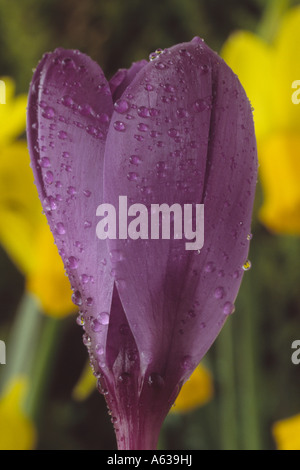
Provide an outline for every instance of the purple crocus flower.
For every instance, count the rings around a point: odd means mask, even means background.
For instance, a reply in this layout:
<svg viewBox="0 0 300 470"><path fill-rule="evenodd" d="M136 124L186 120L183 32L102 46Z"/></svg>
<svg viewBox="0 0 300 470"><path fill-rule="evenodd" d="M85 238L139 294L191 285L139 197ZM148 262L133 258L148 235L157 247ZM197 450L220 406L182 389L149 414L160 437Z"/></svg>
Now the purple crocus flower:
<svg viewBox="0 0 300 470"><path fill-rule="evenodd" d="M160 428L181 387L214 341L227 318L233 311L249 247L251 215L257 176L256 146L251 106L237 77L217 54L198 38L152 54L149 61L134 63L129 70L121 70L108 82L98 64L78 51L59 49L44 55L34 74L30 90L28 112L28 140L37 189L74 292L72 301L80 307L79 322L84 328L83 340L88 349L93 370L111 413L119 449L152 449L156 447ZM127 214L124 203L118 214L120 196L126 197L127 205L141 204L148 209L154 204L179 204L182 209L187 205L204 204L204 246L199 250L187 250L185 237L150 237L150 227L142 234L141 224L150 219L141 218L141 210ZM115 207L119 233L113 234L115 227L109 228L108 210L100 213L97 208L104 203ZM106 217L107 238L97 236L97 224ZM129 237L123 221L135 221L135 236ZM176 225L170 211L170 225Z"/></svg>

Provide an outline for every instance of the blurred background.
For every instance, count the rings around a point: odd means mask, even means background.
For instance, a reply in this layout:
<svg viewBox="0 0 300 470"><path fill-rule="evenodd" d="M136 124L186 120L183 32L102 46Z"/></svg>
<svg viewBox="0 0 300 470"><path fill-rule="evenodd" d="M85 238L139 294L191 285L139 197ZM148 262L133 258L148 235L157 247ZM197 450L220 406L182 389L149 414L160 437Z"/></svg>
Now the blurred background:
<svg viewBox="0 0 300 470"><path fill-rule="evenodd" d="M236 304L236 309L198 370L165 422L159 444L161 449L253 449L300 448L300 366L292 362L292 343L300 337L300 107L292 102L293 82L300 79L300 1L276 0L172 0L144 2L137 0L25 0L11 2L0 0L0 79L6 86L6 103L0 105L0 338L6 345L6 364L0 364L0 449L116 449L113 430L103 397L96 390L93 378L87 371L87 351L82 342L82 330L77 324L69 286L41 211L29 165L25 131L25 119L27 94L33 70L44 53L60 46L80 50L98 62L109 79L119 68L127 68L134 61L146 58L157 48L165 48L200 35L211 48L220 53L239 76L253 105L258 144L260 171L253 218L251 247L249 256L252 266L245 274Z"/></svg>

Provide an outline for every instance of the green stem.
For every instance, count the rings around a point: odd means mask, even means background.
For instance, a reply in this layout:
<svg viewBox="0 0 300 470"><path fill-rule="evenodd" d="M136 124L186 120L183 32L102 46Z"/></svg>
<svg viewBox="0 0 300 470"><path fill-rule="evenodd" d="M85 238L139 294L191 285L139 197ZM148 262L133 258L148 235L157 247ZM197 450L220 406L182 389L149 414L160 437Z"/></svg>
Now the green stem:
<svg viewBox="0 0 300 470"><path fill-rule="evenodd" d="M49 380L51 376L52 370L55 363L58 342L60 337L62 321L58 319L50 317L45 317L43 323L43 328L36 354L36 358L31 377L31 381L30 392L25 403L25 409L29 416L36 420L38 419L46 396L46 391L49 384Z"/></svg>
<svg viewBox="0 0 300 470"><path fill-rule="evenodd" d="M30 370L35 351L39 330L41 326L41 317L36 300L30 294L25 294L22 300L18 310L17 316L14 322L12 331L10 333L5 369L1 379L1 389L13 377L24 374L28 375Z"/></svg>
<svg viewBox="0 0 300 470"><path fill-rule="evenodd" d="M269 0L264 12L262 19L257 29L257 34L267 42L271 43L276 35L277 31L283 15L290 5L290 0Z"/></svg>
<svg viewBox="0 0 300 470"><path fill-rule="evenodd" d="M238 365L239 399L241 411L241 435L243 439L243 450L261 450L261 438L259 417L258 394L257 389L258 365L256 360L255 336L256 326L256 315L258 307L255 303L255 292L257 292L251 285L251 273L243 280L242 293L240 297L239 307L241 314L239 319L240 323L239 328L240 334L238 338L238 348L239 352L238 359ZM260 344L257 338L256 343Z"/></svg>
<svg viewBox="0 0 300 470"><path fill-rule="evenodd" d="M239 450L237 429L238 430L236 403L237 405L234 360L232 325L232 319L229 318L218 338L216 343L217 349L217 373L220 390L220 396L219 400L220 406L220 427L221 449L224 450Z"/></svg>

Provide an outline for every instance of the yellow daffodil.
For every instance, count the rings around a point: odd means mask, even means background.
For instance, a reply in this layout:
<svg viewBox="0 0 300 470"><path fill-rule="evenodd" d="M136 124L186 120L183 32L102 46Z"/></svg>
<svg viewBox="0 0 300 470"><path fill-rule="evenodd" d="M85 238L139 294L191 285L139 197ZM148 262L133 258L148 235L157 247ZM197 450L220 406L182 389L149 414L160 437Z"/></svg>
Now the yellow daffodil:
<svg viewBox="0 0 300 470"><path fill-rule="evenodd" d="M190 378L183 386L176 400L174 405L171 409L171 412L178 413L186 413L206 404L212 399L214 391L212 378L210 373L201 363L194 371ZM87 398L96 388L96 379L88 363L87 363L73 391L73 398L76 400L81 401Z"/></svg>
<svg viewBox="0 0 300 470"><path fill-rule="evenodd" d="M69 282L64 272L63 264L55 246L53 238L42 211L41 205L34 184L26 142L22 140L16 141L16 137L25 130L27 97L23 95L15 98L13 82L8 78L2 77L6 90L6 104L0 104L0 241L15 264L25 276L28 291L34 294L40 301L43 312L57 317L66 315L74 311L74 306L71 301L71 290Z"/></svg>
<svg viewBox="0 0 300 470"><path fill-rule="evenodd" d="M276 422L273 426L273 434L278 450L300 450L300 413L290 418Z"/></svg>
<svg viewBox="0 0 300 470"><path fill-rule="evenodd" d="M176 400L174 405L171 410L171 412L178 413L186 413L192 411L197 408L206 404L212 399L214 391L213 388L213 383L212 379L211 374L201 363L194 371L189 380L183 385L181 390Z"/></svg>
<svg viewBox="0 0 300 470"><path fill-rule="evenodd" d="M26 378L22 377L16 377L13 381L9 383L5 390L4 394L0 398L0 450L29 450L34 449L36 440L36 432L35 427L31 420L27 417L22 408L28 384Z"/></svg>
<svg viewBox="0 0 300 470"><path fill-rule="evenodd" d="M300 80L300 61L298 60L300 43L300 6L288 11L283 18L273 42L269 44L252 33L243 31L235 33L228 39L223 48L222 55L226 62L237 74L247 93L254 108L254 117L258 146L258 153L260 165L260 177L264 194L264 201L260 213L261 220L269 229L277 233L300 234L300 104L296 104L297 92L297 80Z"/></svg>

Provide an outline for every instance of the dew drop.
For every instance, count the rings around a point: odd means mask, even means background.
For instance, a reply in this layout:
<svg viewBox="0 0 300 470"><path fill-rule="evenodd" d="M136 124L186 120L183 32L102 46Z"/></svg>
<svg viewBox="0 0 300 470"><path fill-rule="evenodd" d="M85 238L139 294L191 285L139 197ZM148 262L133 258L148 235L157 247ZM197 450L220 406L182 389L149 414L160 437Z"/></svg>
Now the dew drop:
<svg viewBox="0 0 300 470"><path fill-rule="evenodd" d="M78 259L76 257L72 256L70 256L67 260L67 266L71 269L77 269L78 265Z"/></svg>
<svg viewBox="0 0 300 470"><path fill-rule="evenodd" d="M252 233L250 233L247 235L247 239L248 241L252 240L253 236Z"/></svg>
<svg viewBox="0 0 300 470"><path fill-rule="evenodd" d="M45 183L51 185L53 183L54 177L52 172L51 171L47 171L45 175Z"/></svg>
<svg viewBox="0 0 300 470"><path fill-rule="evenodd" d="M99 332L101 330L102 326L101 322L98 319L92 318L91 323L90 322L92 331L97 332Z"/></svg>
<svg viewBox="0 0 300 470"><path fill-rule="evenodd" d="M148 378L148 385L155 389L160 389L164 387L165 382L163 378L160 374L156 373L151 373Z"/></svg>
<svg viewBox="0 0 300 470"><path fill-rule="evenodd" d="M139 123L137 127L140 132L147 132L149 130L149 126L147 124L143 123Z"/></svg>
<svg viewBox="0 0 300 470"><path fill-rule="evenodd" d="M129 172L127 175L127 179L130 181L137 181L139 175L137 174L139 173L133 172Z"/></svg>
<svg viewBox="0 0 300 470"><path fill-rule="evenodd" d="M212 262L208 262L205 267L205 269L204 267L205 272L210 273L214 271L215 269L214 263Z"/></svg>
<svg viewBox="0 0 300 470"><path fill-rule="evenodd" d="M64 131L59 131L58 134L58 138L62 140L66 140L68 136L66 132Z"/></svg>
<svg viewBox="0 0 300 470"><path fill-rule="evenodd" d="M53 119L55 115L55 112L53 108L48 106L46 106L42 114L43 117L47 119Z"/></svg>
<svg viewBox="0 0 300 470"><path fill-rule="evenodd" d="M142 106L138 108L137 113L140 117L145 118L149 117L150 115L149 108L146 107L146 106Z"/></svg>
<svg viewBox="0 0 300 470"><path fill-rule="evenodd" d="M182 358L181 363L182 368L186 370L190 370L193 369L194 365L191 356L187 355Z"/></svg>
<svg viewBox="0 0 300 470"><path fill-rule="evenodd" d="M82 298L80 293L77 289L77 291L75 291L72 295L71 299L74 304L78 306L81 306L82 304Z"/></svg>
<svg viewBox="0 0 300 470"><path fill-rule="evenodd" d="M114 103L114 107L115 111L121 114L123 114L127 112L129 108L129 102L123 99L119 99Z"/></svg>
<svg viewBox="0 0 300 470"><path fill-rule="evenodd" d="M50 161L48 157L43 157L40 162L42 168L49 168L51 165Z"/></svg>
<svg viewBox="0 0 300 470"><path fill-rule="evenodd" d="M83 336L83 344L87 347L89 348L91 344L91 338L85 333Z"/></svg>
<svg viewBox="0 0 300 470"><path fill-rule="evenodd" d="M114 128L116 131L123 132L127 129L126 128L125 124L121 121L115 121L113 125L114 125Z"/></svg>
<svg viewBox="0 0 300 470"><path fill-rule="evenodd" d="M79 314L76 319L76 323L80 326L84 326L85 325L85 321L83 316L82 313L79 313Z"/></svg>
<svg viewBox="0 0 300 470"><path fill-rule="evenodd" d="M193 103L193 107L194 111L198 112L202 112L206 110L210 109L211 106L210 106L209 102L205 99L198 99Z"/></svg>
<svg viewBox="0 0 300 470"><path fill-rule="evenodd" d="M131 155L129 160L131 164L138 166L142 161L141 157L137 155Z"/></svg>
<svg viewBox="0 0 300 470"><path fill-rule="evenodd" d="M48 197L46 197L43 202L44 206L44 207L47 212L56 210L57 208L57 203L54 197L50 196Z"/></svg>
<svg viewBox="0 0 300 470"><path fill-rule="evenodd" d="M80 281L84 284L88 283L89 281L89 276L86 274L82 274L80 277Z"/></svg>
<svg viewBox="0 0 300 470"><path fill-rule="evenodd" d="M233 303L228 301L228 302L225 303L223 307L223 313L226 315L232 315L230 314L234 313L235 307Z"/></svg>
<svg viewBox="0 0 300 470"><path fill-rule="evenodd" d="M97 355L102 355L104 352L104 348L99 344L98 343L95 347L95 351Z"/></svg>
<svg viewBox="0 0 300 470"><path fill-rule="evenodd" d="M214 297L217 299L222 299L224 296L225 292L223 287L220 286L216 288L214 292Z"/></svg>
<svg viewBox="0 0 300 470"><path fill-rule="evenodd" d="M62 222L58 222L55 227L55 230L56 234L60 235L64 235L66 232L64 225Z"/></svg>
<svg viewBox="0 0 300 470"><path fill-rule="evenodd" d="M242 265L242 269L245 271L249 271L250 270L252 265L250 260L246 260L243 266Z"/></svg>
<svg viewBox="0 0 300 470"><path fill-rule="evenodd" d="M75 187L71 186L69 186L67 190L67 193L72 196L76 194L76 192L77 192Z"/></svg>
<svg viewBox="0 0 300 470"><path fill-rule="evenodd" d="M98 319L101 324L101 325L105 325L109 324L109 313L105 312L103 312L99 314Z"/></svg>

